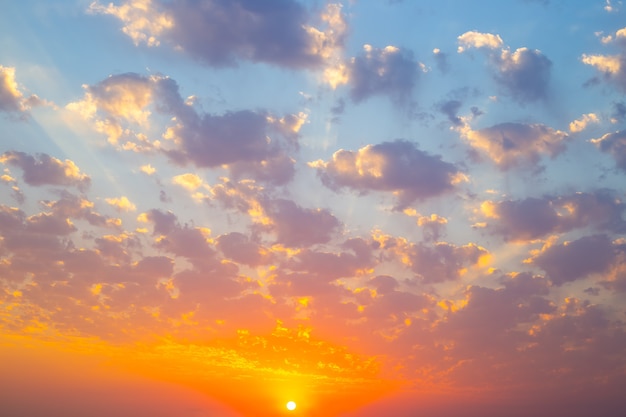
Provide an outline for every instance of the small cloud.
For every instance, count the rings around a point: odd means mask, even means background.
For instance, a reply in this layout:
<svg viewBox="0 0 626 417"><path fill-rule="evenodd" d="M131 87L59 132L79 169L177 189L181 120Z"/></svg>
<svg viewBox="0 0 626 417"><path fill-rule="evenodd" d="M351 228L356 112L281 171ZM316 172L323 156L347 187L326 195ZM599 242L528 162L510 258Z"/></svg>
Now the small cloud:
<svg viewBox="0 0 626 417"><path fill-rule="evenodd" d="M463 124L462 119L457 115L460 108L462 104L462 102L458 100L450 100L445 102L444 102L439 105L439 111L448 117L448 120L455 126L459 126Z"/></svg>
<svg viewBox="0 0 626 417"><path fill-rule="evenodd" d="M188 190L193 191L203 185L203 181L198 175L190 173L185 173L187 174L178 175L172 178L172 183L179 185Z"/></svg>
<svg viewBox="0 0 626 417"><path fill-rule="evenodd" d="M590 123L599 123L599 119L597 115L593 113L583 114L580 119L575 120L569 124L569 128L570 132L575 133L583 131Z"/></svg>
<svg viewBox="0 0 626 417"><path fill-rule="evenodd" d="M625 172L626 172L626 129L612 133L608 133L599 138L590 140L594 144L602 151L611 155L616 162L617 168Z"/></svg>
<svg viewBox="0 0 626 417"><path fill-rule="evenodd" d="M141 172L142 172L148 175L152 175L156 172L156 168L153 167L149 164L145 164L147 165L142 165L140 168Z"/></svg>
<svg viewBox="0 0 626 417"><path fill-rule="evenodd" d="M46 104L49 104L35 95L24 97L18 86L15 76L15 68L11 67L5 67L0 64L0 111L10 113L22 113L26 112L33 107Z"/></svg>
<svg viewBox="0 0 626 417"><path fill-rule="evenodd" d="M618 12L622 4L622 1L612 2L612 0L606 0L605 7L604 5L604 10L610 13L614 13Z"/></svg>
<svg viewBox="0 0 626 417"><path fill-rule="evenodd" d="M502 39L498 34L484 33L473 31L468 31L457 38L459 44L457 52L462 53L471 48L480 48L495 49L500 47L504 44Z"/></svg>
<svg viewBox="0 0 626 417"><path fill-rule="evenodd" d="M448 55L440 50L439 48L435 48L434 50L433 48L433 56L435 60L437 67L439 71L445 74L449 71Z"/></svg>
<svg viewBox="0 0 626 417"><path fill-rule="evenodd" d="M105 201L117 210L127 212L136 210L136 207L127 197L123 196L119 198L106 198Z"/></svg>

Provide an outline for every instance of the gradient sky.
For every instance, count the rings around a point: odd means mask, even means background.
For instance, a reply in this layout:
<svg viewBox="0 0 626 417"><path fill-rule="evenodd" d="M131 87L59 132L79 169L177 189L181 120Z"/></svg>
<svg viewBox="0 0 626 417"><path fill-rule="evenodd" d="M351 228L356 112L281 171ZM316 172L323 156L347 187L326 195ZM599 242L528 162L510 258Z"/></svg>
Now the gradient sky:
<svg viewBox="0 0 626 417"><path fill-rule="evenodd" d="M626 6L616 0L411 1L407 0L128 0L3 1L0 24L0 400L3 415L31 417L232 417L311 416L624 417L626 374ZM294 412L284 408L289 399L298 403Z"/></svg>

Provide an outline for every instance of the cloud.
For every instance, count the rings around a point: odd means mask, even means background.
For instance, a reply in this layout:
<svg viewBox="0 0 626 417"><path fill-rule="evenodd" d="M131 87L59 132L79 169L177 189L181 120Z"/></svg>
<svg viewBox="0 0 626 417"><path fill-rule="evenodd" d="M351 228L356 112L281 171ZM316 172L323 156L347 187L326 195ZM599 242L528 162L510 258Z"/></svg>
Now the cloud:
<svg viewBox="0 0 626 417"><path fill-rule="evenodd" d="M162 11L157 10L158 6L153 5L152 0L130 0L119 6L109 3L106 7L96 2L91 3L89 7L88 12L95 14L106 14L114 16L124 23L123 32L132 39L135 45L144 43L149 46L158 46L160 42L157 37L161 36L166 29L171 29L174 23L168 15Z"/></svg>
<svg viewBox="0 0 626 417"><path fill-rule="evenodd" d="M557 156L565 150L568 137L567 133L539 124L509 123L502 123L491 127L473 131L467 124L458 129L473 148L487 155L496 165L500 170L505 171L517 167L529 167L536 166L541 160L544 155L553 158Z"/></svg>
<svg viewBox="0 0 626 417"><path fill-rule="evenodd" d="M60 235L67 235L76 231L77 229L69 219L58 217L53 214L43 213L31 216L26 219L26 224L25 231L37 234Z"/></svg>
<svg viewBox="0 0 626 417"><path fill-rule="evenodd" d="M575 120L569 124L569 128L570 132L575 133L585 130L590 123L599 123L599 119L597 115L593 113L589 113L587 114L583 114L581 118Z"/></svg>
<svg viewBox="0 0 626 417"><path fill-rule="evenodd" d="M150 164L145 164L147 165L142 165L140 168L141 172L145 173L147 175L152 175L156 172L156 168L155 168Z"/></svg>
<svg viewBox="0 0 626 417"><path fill-rule="evenodd" d="M531 50L527 48L519 48L513 53L507 50L503 50L498 61L498 72L495 76L495 80L506 89L507 92L516 100L522 102L530 102L545 98L547 94L551 72L552 62L538 50Z"/></svg>
<svg viewBox="0 0 626 417"><path fill-rule="evenodd" d="M429 246L421 243L408 245L407 247L399 251L408 264L411 270L420 276L424 283L439 283L447 281L453 281L459 279L464 268L469 265L477 264L480 258L488 256L489 252L485 249L472 243L461 247L440 241L433 246Z"/></svg>
<svg viewBox="0 0 626 417"><path fill-rule="evenodd" d="M458 52L462 53L471 48L476 48L488 50L490 60L495 70L493 76L494 80L504 88L506 93L510 95L513 99L522 103L535 101L545 98L547 95L551 72L552 62L538 50L531 50L525 47L519 48L512 52L508 46L504 46L502 39L499 35L470 31L458 36Z"/></svg>
<svg viewBox="0 0 626 417"><path fill-rule="evenodd" d="M127 212L136 210L135 204L130 201L126 196L111 198L105 198L106 202L117 210Z"/></svg>
<svg viewBox="0 0 626 417"><path fill-rule="evenodd" d="M191 173L184 173L186 174L177 175L172 178L172 183L176 184L190 191L193 191L202 186L204 182L198 175Z"/></svg>
<svg viewBox="0 0 626 417"><path fill-rule="evenodd" d="M472 357L474 361L482 362L485 355L507 356L519 346L524 344L526 336L512 330L524 323L531 323L538 319L540 314L552 313L555 308L544 298L549 292L549 283L545 278L526 273L508 275L500 277L500 287L490 288L470 284L465 291L464 307L451 311L436 332L442 336L446 335L456 341L451 353L459 357Z"/></svg>
<svg viewBox="0 0 626 417"><path fill-rule="evenodd" d="M109 143L122 150L146 153L163 153L176 163L183 166L190 164L203 168L227 168L235 178L248 177L283 185L293 177L295 161L287 155L288 151L297 149L300 129L306 121L306 113L290 114L280 117L263 110L237 110L218 115L199 113L180 96L178 84L171 78L156 75L144 76L134 73L126 73L111 76L97 84L83 86L86 91L83 100L70 103L66 107L94 124L95 130L106 135ZM160 139L151 139L150 123L155 113L169 116L173 123L163 132Z"/></svg>
<svg viewBox="0 0 626 417"><path fill-rule="evenodd" d="M573 230L591 226L597 230L610 231L614 233L622 233L626 228L626 222L621 218L626 207L612 190L598 190L590 193L578 193L561 196L547 196L539 198L530 197L519 200L506 200L498 202L488 201L482 202L481 211L491 222L489 227L496 232L511 240L522 241L538 239L553 233L564 233Z"/></svg>
<svg viewBox="0 0 626 417"><path fill-rule="evenodd" d="M395 103L405 104L410 98L418 79L420 68L420 64L414 59L412 51L392 46L388 46L382 49L376 48L366 44L363 48L363 53L351 59L347 64L345 69L347 76L346 80L350 86L350 98L357 103L364 101L373 96L382 95L388 95Z"/></svg>
<svg viewBox="0 0 626 417"><path fill-rule="evenodd" d="M106 135L110 144L117 145L122 138L125 142L122 146L129 150L153 149L154 145L146 141L144 137L134 132L139 128L147 127L152 111L153 104L164 110L171 110L180 107L182 100L178 94L178 88L176 84L165 77L157 76L144 76L134 73L125 73L110 76L95 85L82 85L85 92L84 99L69 103L66 108L81 115L85 120L93 120L95 129Z"/></svg>
<svg viewBox="0 0 626 417"><path fill-rule="evenodd" d="M43 104L45 103L35 95L25 97L19 88L15 78L15 68L11 67L5 67L0 64L0 111L10 113L20 113L28 111L31 107Z"/></svg>
<svg viewBox="0 0 626 417"><path fill-rule="evenodd" d="M272 252L265 248L261 245L251 240L244 234L237 232L231 232L226 234L222 235L217 238L217 247L227 258L239 263L254 267L268 264L273 259Z"/></svg>
<svg viewBox="0 0 626 417"><path fill-rule="evenodd" d="M618 123L622 121L626 118L626 104L622 102L616 102L612 104L613 110L613 111L611 115L611 123Z"/></svg>
<svg viewBox="0 0 626 417"><path fill-rule="evenodd" d="M301 207L291 200L281 199L275 199L263 202L263 206L266 213L271 222L267 229L276 234L276 243L291 247L304 247L310 245L320 244L329 242L335 233L338 232L341 224L338 219L327 210L323 209L309 209Z"/></svg>
<svg viewBox="0 0 626 417"><path fill-rule="evenodd" d="M432 53L439 71L445 74L449 71L448 54L447 54L443 52L438 48L434 48Z"/></svg>
<svg viewBox="0 0 626 417"><path fill-rule="evenodd" d="M429 242L432 241L438 241L441 236L445 231L446 224L448 223L447 219L436 214L432 214L429 216L419 216L417 220L418 226L422 228L425 241Z"/></svg>
<svg viewBox="0 0 626 417"><path fill-rule="evenodd" d="M49 185L66 186L74 186L84 192L89 186L91 182L90 177L80 172L80 169L70 160L62 161L46 154L38 154L34 157L23 152L9 151L0 156L0 163L7 165L18 167L23 171L23 179L27 184L35 186Z"/></svg>
<svg viewBox="0 0 626 417"><path fill-rule="evenodd" d="M617 6L614 4L613 4L611 0L606 0L606 3L604 7L604 10L610 13L618 12L619 10L619 6L623 5L621 1L617 1Z"/></svg>
<svg viewBox="0 0 626 417"><path fill-rule="evenodd" d="M463 177L459 170L453 164L443 161L440 156L431 155L424 151L419 150L414 143L404 140L399 140L392 142L385 142L374 145L368 145L356 151L340 150L334 153L332 159L327 162L319 160L308 164L317 169L318 174L324 185L334 190L338 190L344 187L363 193L374 191L392 192L398 196L396 209L402 209L417 199L421 200L440 195L454 190L457 183L461 181Z"/></svg>
<svg viewBox="0 0 626 417"><path fill-rule="evenodd" d="M469 48L479 48L496 49L503 46L503 40L498 34L482 33L475 31L468 31L461 35L457 39L459 44L458 51L460 53L465 52Z"/></svg>
<svg viewBox="0 0 626 417"><path fill-rule="evenodd" d="M451 100L443 102L439 106L439 111L448 117L448 120L455 126L459 126L463 124L462 119L457 115L459 110L462 105L462 102L458 100Z"/></svg>
<svg viewBox="0 0 626 417"><path fill-rule="evenodd" d="M86 220L92 226L116 228L118 225L117 220L100 214L94 208L95 204L84 197L79 197L64 190L60 192L60 198L54 201L44 200L39 203L49 210L57 216L64 218L70 218Z"/></svg>
<svg viewBox="0 0 626 417"><path fill-rule="evenodd" d="M610 154L615 160L617 168L625 172L626 172L626 130L623 130L612 133L608 133L599 138L593 139L590 141L594 144L603 152Z"/></svg>
<svg viewBox="0 0 626 417"><path fill-rule="evenodd" d="M613 55L591 54L582 54L581 61L585 64L589 65L597 69L605 81L616 86L623 92L626 92L626 28L622 28L613 35L609 35L603 39L603 43L608 44L616 44L620 51L618 54Z"/></svg>
<svg viewBox="0 0 626 417"><path fill-rule="evenodd" d="M354 238L346 241L338 248L338 252L326 252L313 250L308 248L304 248L291 259L286 262L285 268L294 271L311 274L318 279L328 282L341 278L350 278L366 274L375 264L374 254L372 246L366 240L359 238Z"/></svg>
<svg viewBox="0 0 626 417"><path fill-rule="evenodd" d="M617 258L617 252L610 238L605 235L584 236L574 241L548 247L532 258L532 262L544 270L551 281L558 285L584 278L595 273L603 273L608 271Z"/></svg>
<svg viewBox="0 0 626 417"><path fill-rule="evenodd" d="M235 173L254 172L260 177L272 178L279 182L283 182L293 176L293 170L289 169L294 161L284 156L284 146L289 145L289 141L271 141L270 135L276 137L282 134L276 123L265 113L242 110L235 112L229 112L219 116L207 115L190 117L187 121L180 122L168 130L167 135L168 140L178 144L174 149L163 151L178 164L191 163L199 167L215 168L224 165L234 165ZM263 166L245 167L246 164L262 163L263 161ZM287 164L287 170L282 166Z"/></svg>
<svg viewBox="0 0 626 417"><path fill-rule="evenodd" d="M339 4L329 4L317 15L295 0L273 0L260 3L244 0L224 1L212 0L199 4L191 0L162 1L140 0L130 0L119 6L112 5L104 6L94 1L88 10L93 13L111 15L122 21L124 33L128 35L136 45L158 46L163 41L173 47L182 50L208 65L220 67L236 65L240 61L262 62L290 68L319 68L325 65L327 60L335 57L343 48L347 26Z"/></svg>
<svg viewBox="0 0 626 417"><path fill-rule="evenodd" d="M210 230L206 228L194 227L187 225L180 225L176 216L170 212L164 212L156 209L152 209L144 214L145 219L153 224L153 234L155 236L154 246L159 249L172 254L186 258L195 265L205 265L214 263L214 258L215 252L209 241Z"/></svg>

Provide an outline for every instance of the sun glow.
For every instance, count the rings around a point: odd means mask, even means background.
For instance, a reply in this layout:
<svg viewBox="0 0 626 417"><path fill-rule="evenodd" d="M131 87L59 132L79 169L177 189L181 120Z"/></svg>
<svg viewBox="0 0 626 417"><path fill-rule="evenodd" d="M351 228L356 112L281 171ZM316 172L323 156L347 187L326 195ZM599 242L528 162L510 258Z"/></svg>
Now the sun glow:
<svg viewBox="0 0 626 417"><path fill-rule="evenodd" d="M291 411L292 411L296 409L296 403L293 401L289 401L288 403L287 401L286 408Z"/></svg>

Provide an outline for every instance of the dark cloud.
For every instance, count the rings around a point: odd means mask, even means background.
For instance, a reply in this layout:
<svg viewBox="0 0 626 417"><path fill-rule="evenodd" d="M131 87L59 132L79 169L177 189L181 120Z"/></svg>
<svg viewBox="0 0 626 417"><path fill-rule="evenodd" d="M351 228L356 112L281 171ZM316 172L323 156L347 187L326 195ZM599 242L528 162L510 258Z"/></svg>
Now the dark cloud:
<svg viewBox="0 0 626 417"><path fill-rule="evenodd" d="M12 166L19 167L23 172L22 178L27 184L35 186L49 185L66 186L76 186L79 190L84 191L89 187L91 180L89 176L82 174L77 166L70 160L62 161L46 154L38 154L34 157L23 152L9 151L0 156L0 162Z"/></svg>
<svg viewBox="0 0 626 417"><path fill-rule="evenodd" d="M94 3L90 8L91 12L114 15L124 23L124 32L132 38L136 44L144 43L150 46L158 46L162 40L211 66L233 66L242 60L267 63L292 68L317 68L322 66L328 58L343 48L345 27L340 6L330 5L318 15L306 9L301 3L294 0L271 0L260 2L252 0L208 0L201 2L190 0L160 1L139 6L129 2L119 7L111 5L107 7Z"/></svg>
<svg viewBox="0 0 626 417"><path fill-rule="evenodd" d="M443 102L439 106L439 111L448 117L448 119L454 126L458 126L462 125L462 121L457 115L459 110L462 105L462 102L458 100L451 100Z"/></svg>
<svg viewBox="0 0 626 417"><path fill-rule="evenodd" d="M531 197L520 200L506 200L498 202L485 202L482 206L483 213L489 218L493 219L492 229L506 238L513 240L531 240L543 237L551 233L563 233L576 229L591 226L598 230L622 233L626 230L626 222L622 217L626 206L619 200L615 192L608 190L600 190L590 193L582 193L553 197L547 196L540 198Z"/></svg>
<svg viewBox="0 0 626 417"><path fill-rule="evenodd" d="M626 104L623 102L614 102L612 108L613 106L613 111L611 115L612 122L613 121L617 123L621 122L626 119Z"/></svg>
<svg viewBox="0 0 626 417"><path fill-rule="evenodd" d="M592 143L596 144L601 151L610 154L615 160L617 168L625 172L626 172L626 130L622 130L614 133L608 133L597 139L592 139Z"/></svg>
<svg viewBox="0 0 626 417"><path fill-rule="evenodd" d="M68 219L55 216L54 214L40 213L41 214L31 216L26 219L26 226L25 230L28 232L34 233L54 235L67 235L76 231L77 229Z"/></svg>
<svg viewBox="0 0 626 417"><path fill-rule="evenodd" d="M191 123L176 126L171 131L176 138L180 139L181 145L179 149L167 153L175 160L188 161L200 167L213 167L241 161L245 162L263 160L272 154L272 145L267 136L269 123L265 114L249 111L238 111L218 116L206 115L195 120Z"/></svg>
<svg viewBox="0 0 626 417"><path fill-rule="evenodd" d="M549 247L533 258L533 263L546 271L548 277L554 284L558 285L584 278L591 274L607 272L615 261L617 254L610 238L604 234L584 237L574 241Z"/></svg>
<svg viewBox="0 0 626 417"><path fill-rule="evenodd" d="M457 280L460 276L460 271L467 266L476 264L481 256L489 255L486 249L473 244L469 244L464 246L457 246L447 243L437 243L434 247L419 243L410 245L406 250L401 252L402 256L406 258L411 269L422 278L423 282L430 283L438 283L448 281Z"/></svg>
<svg viewBox="0 0 626 417"><path fill-rule="evenodd" d="M307 271L325 281L331 281L342 277L349 278L357 275L373 267L374 261L372 249L364 239L355 238L344 243L343 247L344 251L337 253L322 252L308 249L304 249L294 257L293 261L285 263L285 267L291 270L303 272Z"/></svg>
<svg viewBox="0 0 626 417"><path fill-rule="evenodd" d="M327 243L339 229L341 224L338 219L327 210L323 209L309 209L301 207L291 200L281 199L276 199L263 202L263 205L272 223L268 228L271 231L276 234L276 243L291 247L303 247L316 244Z"/></svg>
<svg viewBox="0 0 626 417"><path fill-rule="evenodd" d="M399 140L392 142L384 142L379 144L366 146L357 151L349 151L343 150L337 151L329 162L318 161L310 164L318 169L318 174L324 184L335 191L345 187L364 193L375 191L395 192L398 196L396 209L401 209L416 200L430 198L454 190L460 172L453 164L443 161L440 156L431 155L424 151L419 150L414 143L403 140Z"/></svg>
<svg viewBox="0 0 626 417"><path fill-rule="evenodd" d="M350 88L350 96L353 101L358 103L376 95L388 95L396 104L406 104L410 99L419 75L419 63L414 59L413 52L406 49L389 46L382 49L376 48L365 44L363 53L351 59L347 65L347 69Z"/></svg>
<svg viewBox="0 0 626 417"><path fill-rule="evenodd" d="M499 57L495 59L499 66L498 72L495 75L495 80L502 86L511 97L520 102L530 102L544 99L548 93L548 89L551 73L552 62L538 50L532 50L525 48L519 48L513 54L507 50L503 51Z"/></svg>
<svg viewBox="0 0 626 417"><path fill-rule="evenodd" d="M233 232L222 235L217 238L217 246L227 258L239 263L251 266L257 266L266 264L271 261L272 255L270 251L258 243L251 240L244 234L237 232Z"/></svg>
<svg viewBox="0 0 626 417"><path fill-rule="evenodd" d="M193 263L200 263L209 262L214 258L215 252L208 240L208 230L205 230L187 225L180 225L176 216L172 213L154 209L146 213L146 219L153 223L154 229L153 234L157 235L154 244L155 247L178 256L187 258Z"/></svg>

